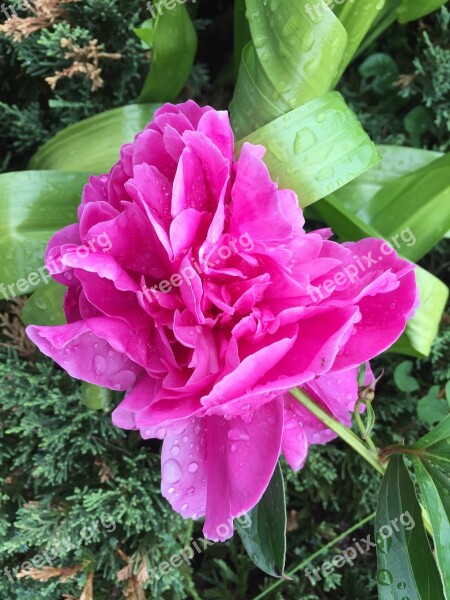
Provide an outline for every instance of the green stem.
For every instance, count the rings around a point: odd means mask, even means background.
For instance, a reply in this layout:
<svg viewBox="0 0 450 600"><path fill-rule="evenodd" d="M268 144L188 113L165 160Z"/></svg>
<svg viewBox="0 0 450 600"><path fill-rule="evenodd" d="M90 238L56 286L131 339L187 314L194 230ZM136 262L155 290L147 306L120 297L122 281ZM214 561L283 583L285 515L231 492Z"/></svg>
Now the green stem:
<svg viewBox="0 0 450 600"><path fill-rule="evenodd" d="M325 411L304 392L298 388L294 388L290 393L306 408L328 427L333 431L359 454L375 469L383 476L386 468L378 461L377 453L367 447L354 432L335 419Z"/></svg>
<svg viewBox="0 0 450 600"><path fill-rule="evenodd" d="M377 455L378 451L370 435L366 435L366 427L365 427L359 412L359 408L362 403L359 399L355 407L354 413L354 417L362 436L362 438L370 448L373 452L374 451Z"/></svg>
<svg viewBox="0 0 450 600"><path fill-rule="evenodd" d="M374 519L376 513L374 512L357 523L313 554L291 570L284 574L288 577L290 577L313 561L318 557L336 545L356 530ZM252 600L261 600L279 586L287 581L284 579L279 579L272 584Z"/></svg>

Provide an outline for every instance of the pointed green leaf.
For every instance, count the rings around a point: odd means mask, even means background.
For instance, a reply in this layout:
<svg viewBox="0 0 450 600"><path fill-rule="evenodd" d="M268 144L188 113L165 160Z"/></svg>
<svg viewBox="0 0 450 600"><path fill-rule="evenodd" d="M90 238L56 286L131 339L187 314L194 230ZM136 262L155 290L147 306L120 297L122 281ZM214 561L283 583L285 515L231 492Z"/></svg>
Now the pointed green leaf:
<svg viewBox="0 0 450 600"><path fill-rule="evenodd" d="M47 284L35 291L31 297L25 303L22 314L22 320L26 326L31 324L45 326L59 325L66 324L65 314L63 308L64 296L67 288L59 284L55 280L50 280Z"/></svg>
<svg viewBox="0 0 450 600"><path fill-rule="evenodd" d="M152 120L155 110L161 105L157 104L135 104L109 110L79 122L66 128L57 134L42 146L30 160L30 169L36 169L86 171L93 173L99 173L108 172L118 159L121 146L125 143L132 142L135 135L142 130Z"/></svg>
<svg viewBox="0 0 450 600"><path fill-rule="evenodd" d="M197 37L196 32L186 7L183 3L177 2L173 8L169 9L162 0L154 4L157 16L150 35L147 31L138 31L137 35L152 46L151 67L138 100L140 102L169 102L175 100L183 88L191 72L197 48Z"/></svg>
<svg viewBox="0 0 450 600"><path fill-rule="evenodd" d="M398 18L401 24L416 20L438 9L445 4L448 0L402 0L398 12Z"/></svg>
<svg viewBox="0 0 450 600"><path fill-rule="evenodd" d="M430 453L435 454L436 448L441 448L444 443L444 447L448 446L450 450L450 415L442 420L434 429L429 432L418 441L411 445L407 446L407 448L419 450L425 450Z"/></svg>
<svg viewBox="0 0 450 600"><path fill-rule="evenodd" d="M252 561L262 570L272 576L281 577L284 571L286 548L286 513L283 475L278 463L269 485L260 501L247 515L250 524L245 526L235 519L235 524L244 546Z"/></svg>
<svg viewBox="0 0 450 600"><path fill-rule="evenodd" d="M446 472L438 465L412 457L412 461L421 493L421 498L430 520L435 548L437 562L444 588L445 600L450 600L450 562L448 558L450 554L450 467Z"/></svg>
<svg viewBox="0 0 450 600"><path fill-rule="evenodd" d="M380 489L375 524L377 535L378 582L379 600L403 600L407 598L414 600L444 600L441 582L422 521L421 511L410 475L406 467L402 455L393 455L390 460Z"/></svg>
<svg viewBox="0 0 450 600"><path fill-rule="evenodd" d="M300 206L305 207L340 187L362 172L378 162L379 158L375 147L367 137L355 115L348 107L340 94L336 92L330 92L322 97L304 105L271 122L237 143L238 152L244 143L261 144L267 147L267 152L264 158L266 164L280 186L293 189L298 193Z"/></svg>
<svg viewBox="0 0 450 600"><path fill-rule="evenodd" d="M2 257L0 264L0 284L13 286L0 289L0 297L8 297L29 293L41 286L50 279L47 271L43 271L43 256L48 241L54 232L77 220L76 210L80 202L81 194L88 177L88 173L78 172L50 171L24 171L0 174L0 213L3 217L0 221L0 253Z"/></svg>

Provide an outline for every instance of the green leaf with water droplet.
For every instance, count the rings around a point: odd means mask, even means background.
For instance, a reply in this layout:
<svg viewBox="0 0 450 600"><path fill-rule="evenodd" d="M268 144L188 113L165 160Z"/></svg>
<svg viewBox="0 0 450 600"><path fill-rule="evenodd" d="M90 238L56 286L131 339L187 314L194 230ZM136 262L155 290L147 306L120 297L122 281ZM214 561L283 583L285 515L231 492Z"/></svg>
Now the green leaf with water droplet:
<svg viewBox="0 0 450 600"><path fill-rule="evenodd" d="M319 0L269 0L265 2L258 0L246 0L247 15L253 40L244 50L235 93L230 108L232 125L238 139L244 137L280 116L327 93L334 87L333 83L347 43L347 36L344 28L334 14Z"/></svg>
<svg viewBox="0 0 450 600"><path fill-rule="evenodd" d="M64 296L67 288L61 285L54 280L50 280L47 284L35 291L31 297L25 303L22 313L22 320L25 325L53 326L66 324L65 314L63 308Z"/></svg>
<svg viewBox="0 0 450 600"><path fill-rule="evenodd" d="M286 548L286 511L283 474L278 463L270 482L259 503L246 515L250 524L246 523L241 523L237 520L233 521L236 527L245 548L252 561L263 571L274 577L282 577L284 572Z"/></svg>
<svg viewBox="0 0 450 600"><path fill-rule="evenodd" d="M378 570L377 580L378 584L379 600L403 600L407 597L411 600L445 600L439 575L426 534L422 519L420 506L416 496L413 482L404 462L403 456L393 455L390 460L380 488L375 524Z"/></svg>
<svg viewBox="0 0 450 600"><path fill-rule="evenodd" d="M379 159L374 145L367 137L355 115L348 107L339 92L331 92L318 99L310 102L272 121L237 143L236 148L238 153L245 142L264 145L267 149L264 160L272 176L281 187L293 189L297 193L300 205L305 207L337 189L371 166L377 163Z"/></svg>
<svg viewBox="0 0 450 600"><path fill-rule="evenodd" d="M437 562L443 585L446 600L450 600L450 562L448 558L450 553L450 465L445 469L439 464L435 464L431 461L412 456L412 461L420 490L422 502L428 514L433 534Z"/></svg>
<svg viewBox="0 0 450 600"><path fill-rule="evenodd" d="M155 110L161 105L157 104L133 104L106 111L69 126L61 131L39 148L30 161L30 169L43 170L55 170L88 171L92 173L99 173L108 172L119 158L119 152L122 145L133 140L135 135L143 129L152 120Z"/></svg>
<svg viewBox="0 0 450 600"><path fill-rule="evenodd" d="M197 49L197 35L191 19L185 5L179 2L174 3L173 8L168 8L165 3L160 0L153 5L156 17L150 33L147 26L134 31L138 36L150 46L152 51L150 71L144 83L138 102L162 102L175 100L183 88L191 72Z"/></svg>
<svg viewBox="0 0 450 600"><path fill-rule="evenodd" d="M80 202L81 194L89 173L79 172L49 171L20 171L0 175L0 254L3 258L0 262L0 297L8 298L29 293L42 286L50 277L47 270L43 270L43 258L47 242L54 232L77 221L76 210Z"/></svg>

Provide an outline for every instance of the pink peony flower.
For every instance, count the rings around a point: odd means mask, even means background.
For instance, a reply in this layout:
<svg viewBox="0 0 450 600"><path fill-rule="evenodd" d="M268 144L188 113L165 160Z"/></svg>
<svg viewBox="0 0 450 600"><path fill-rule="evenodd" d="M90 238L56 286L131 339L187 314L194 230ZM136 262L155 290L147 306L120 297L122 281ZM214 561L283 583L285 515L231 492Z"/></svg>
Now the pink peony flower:
<svg viewBox="0 0 450 600"><path fill-rule="evenodd" d="M45 261L54 278L68 288L64 301L68 325L53 327L29 326L28 336L72 376L114 390L126 390L126 396L113 413L113 422L124 429L139 429L143 438L162 438L162 492L175 510L192 519L206 516L204 532L208 538L224 540L232 534L232 519L250 510L259 500L269 483L281 451L294 470L303 467L310 444L325 443L335 435L293 399L288 390L299 385L340 421L349 424L357 396L357 367L388 348L401 334L416 305L414 265L398 257L388 243L373 238L341 245L330 240L330 229L305 233L302 213L293 190L278 190L262 160L265 148L245 143L237 163L228 114L188 102L179 106L168 104L157 111L154 121L121 150L121 158L108 175L89 178L78 213L79 222L56 233L49 243Z"/></svg>

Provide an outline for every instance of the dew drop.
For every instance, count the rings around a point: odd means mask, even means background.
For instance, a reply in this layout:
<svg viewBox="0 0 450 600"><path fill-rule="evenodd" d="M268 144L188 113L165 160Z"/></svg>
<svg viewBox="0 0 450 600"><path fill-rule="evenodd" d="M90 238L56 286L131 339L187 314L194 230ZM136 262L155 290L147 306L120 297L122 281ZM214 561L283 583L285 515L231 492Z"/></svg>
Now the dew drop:
<svg viewBox="0 0 450 600"><path fill-rule="evenodd" d="M385 569L381 569L378 573L377 579L379 584L382 585L388 586L392 584L393 582L393 577L391 572Z"/></svg>
<svg viewBox="0 0 450 600"><path fill-rule="evenodd" d="M182 475L182 471L178 462L174 459L169 459L163 464L162 468L162 472L163 480L166 482L174 484L180 481Z"/></svg>
<svg viewBox="0 0 450 600"><path fill-rule="evenodd" d="M156 438L160 439L164 439L166 432L167 431L163 428L160 428L156 430L155 434Z"/></svg>
<svg viewBox="0 0 450 600"><path fill-rule="evenodd" d="M187 470L188 468L189 473L193 474L197 472L198 470L198 464L194 462L193 462L189 464Z"/></svg>
<svg viewBox="0 0 450 600"><path fill-rule="evenodd" d="M95 354L93 361L94 369L96 374L99 375L103 374L105 371L107 366L107 362L105 358L99 354Z"/></svg>

